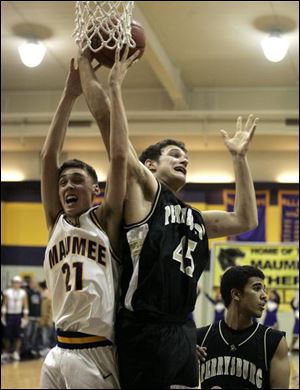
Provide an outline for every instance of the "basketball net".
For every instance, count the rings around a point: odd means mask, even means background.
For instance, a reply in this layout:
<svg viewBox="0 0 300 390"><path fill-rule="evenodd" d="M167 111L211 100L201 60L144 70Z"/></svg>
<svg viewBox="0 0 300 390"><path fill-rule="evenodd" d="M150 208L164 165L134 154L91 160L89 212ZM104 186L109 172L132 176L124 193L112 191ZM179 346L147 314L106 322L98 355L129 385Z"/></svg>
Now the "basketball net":
<svg viewBox="0 0 300 390"><path fill-rule="evenodd" d="M135 43L131 36L131 31L132 13L134 5L134 1L76 1L75 16L75 29L73 33L76 43L80 48L82 52L87 48L96 53L104 47L112 50L117 47L121 48L125 44L131 47L135 47ZM99 42L95 48L95 42L92 47L92 44L93 37L100 38L93 41Z"/></svg>

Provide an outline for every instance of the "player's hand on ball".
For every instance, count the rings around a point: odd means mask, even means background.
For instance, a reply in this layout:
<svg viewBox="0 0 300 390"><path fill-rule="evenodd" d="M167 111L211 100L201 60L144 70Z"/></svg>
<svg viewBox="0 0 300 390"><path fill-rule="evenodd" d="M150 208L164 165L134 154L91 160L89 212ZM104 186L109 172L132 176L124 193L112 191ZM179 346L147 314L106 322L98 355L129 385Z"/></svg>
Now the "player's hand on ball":
<svg viewBox="0 0 300 390"><path fill-rule="evenodd" d="M140 53L140 51L139 50L135 51L132 55L128 57L129 49L127 45L121 59L120 58L120 48L116 49L115 58L115 62L111 70L109 77L109 85L112 87L117 85L121 86L122 83L124 79L128 69L132 64L135 60L136 61Z"/></svg>

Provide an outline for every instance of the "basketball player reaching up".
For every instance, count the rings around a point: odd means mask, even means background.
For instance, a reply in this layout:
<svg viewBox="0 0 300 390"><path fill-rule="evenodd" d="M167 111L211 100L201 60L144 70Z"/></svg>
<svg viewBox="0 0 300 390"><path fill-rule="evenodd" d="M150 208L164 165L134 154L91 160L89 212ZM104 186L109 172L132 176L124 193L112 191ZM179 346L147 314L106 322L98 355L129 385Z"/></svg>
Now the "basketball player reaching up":
<svg viewBox="0 0 300 390"><path fill-rule="evenodd" d="M63 94L49 130L42 152L42 198L49 234L49 242L45 253L44 268L47 284L52 296L53 317L57 331L58 345L49 352L43 364L41 376L41 388L119 388L114 342L113 326L115 315L115 292L117 288L117 270L114 263L119 251L119 236L126 186L128 140L126 116L124 114L121 92L121 86L127 70L136 57L136 54L127 59L128 49L120 61L117 50L115 63L109 75L109 89L112 116L109 142L110 148L110 164L104 200L100 206L92 208L94 196L99 193L98 181L95 170L87 164L78 160L67 161L60 168L58 163L71 110L76 99L81 93L79 70L74 68L74 59L71 60L70 69Z"/></svg>
<svg viewBox="0 0 300 390"><path fill-rule="evenodd" d="M233 266L224 273L221 282L221 292L227 311L225 319L202 328L197 329L197 335L198 353L200 362L200 380L202 389L215 388L249 389L253 388L266 389L287 389L289 385L289 368L287 343L283 332L271 328L252 321L253 317L260 318L267 302L267 296L264 284L264 275L262 271L252 266ZM205 347L207 352L205 358L203 351Z"/></svg>
<svg viewBox="0 0 300 390"><path fill-rule="evenodd" d="M195 323L187 317L194 309L197 292L197 282L209 259L208 238L237 234L253 229L257 226L257 212L254 188L246 157L246 154L257 124L257 119L250 115L245 126L242 126L242 119L238 117L236 134L231 138L223 129L222 134L226 145L233 159L236 181L236 196L234 212L212 211L199 212L181 201L175 194L185 185L188 161L187 151L183 143L175 140L165 140L147 148L139 159L131 144L128 159L127 192L124 211L125 227L124 237L125 247L122 258L122 309L118 312L116 330L121 387L133 389L140 388L168 388L172 385L183 385L193 387L198 386L198 365L195 347L196 343ZM83 91L90 109L97 122L109 155L109 133L108 118L109 100L97 79L87 58L83 58L80 70Z"/></svg>

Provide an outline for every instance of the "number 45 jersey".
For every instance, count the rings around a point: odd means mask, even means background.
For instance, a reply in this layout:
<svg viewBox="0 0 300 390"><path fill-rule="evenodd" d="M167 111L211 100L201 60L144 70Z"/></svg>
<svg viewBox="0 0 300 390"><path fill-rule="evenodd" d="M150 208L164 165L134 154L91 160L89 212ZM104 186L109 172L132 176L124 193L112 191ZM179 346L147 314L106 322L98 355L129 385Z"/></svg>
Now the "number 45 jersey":
<svg viewBox="0 0 300 390"><path fill-rule="evenodd" d="M200 212L192 208L183 202L171 191L164 185L159 183L157 192L153 206L147 217L139 223L125 226L127 250L124 254L122 264L122 304L127 309L139 313L144 313L154 317L186 321L189 312L193 312L197 296L196 292L198 280L208 261L209 257L207 233Z"/></svg>
<svg viewBox="0 0 300 390"><path fill-rule="evenodd" d="M76 226L72 225L63 213L59 216L53 230L46 250L44 262L44 269L47 285L51 293L53 318L56 328L65 331L79 332L104 337L113 342L113 325L115 317L115 299L117 287L117 277L118 271L117 260L112 254L108 237L99 224L95 215L95 207L81 215L76 222Z"/></svg>

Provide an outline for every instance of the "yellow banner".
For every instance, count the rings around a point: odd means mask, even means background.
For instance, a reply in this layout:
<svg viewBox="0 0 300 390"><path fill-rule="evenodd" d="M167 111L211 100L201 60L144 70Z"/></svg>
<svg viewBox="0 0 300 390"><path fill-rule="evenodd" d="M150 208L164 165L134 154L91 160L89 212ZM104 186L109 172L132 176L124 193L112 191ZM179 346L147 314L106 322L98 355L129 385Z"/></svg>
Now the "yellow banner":
<svg viewBox="0 0 300 390"><path fill-rule="evenodd" d="M276 289L280 295L281 299L280 311L290 311L290 302L294 296L295 292L299 285L299 243L280 243L276 244L266 243L261 243L221 242L214 242L212 248L211 254L212 276L212 285L217 288L220 287L220 281L223 274L228 267L236 265L251 265L257 267L262 270L265 276L265 284L268 290L272 288Z"/></svg>

